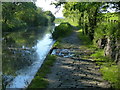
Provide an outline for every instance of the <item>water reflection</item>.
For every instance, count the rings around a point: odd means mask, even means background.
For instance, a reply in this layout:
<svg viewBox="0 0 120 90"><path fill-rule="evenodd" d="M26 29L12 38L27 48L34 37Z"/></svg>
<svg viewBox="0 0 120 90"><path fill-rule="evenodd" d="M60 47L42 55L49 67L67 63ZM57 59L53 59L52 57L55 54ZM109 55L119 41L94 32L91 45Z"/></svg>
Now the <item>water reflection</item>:
<svg viewBox="0 0 120 90"><path fill-rule="evenodd" d="M52 29L53 31L54 26L49 26L51 27L42 27L30 29L21 30L14 32L8 33L4 32L3 35L3 40L2 44L3 52L2 57L3 73L4 77L5 85L8 85L8 83L10 87L21 88L25 87L25 84L24 85L22 84L21 86L20 83L23 83L26 79L26 83L28 79L28 81L27 85L31 80L30 78L33 78L35 74L40 66L40 63L42 63L48 52L53 42L53 40L51 34ZM13 80L13 81L11 85L9 82L12 80ZM17 80L14 80L12 79L14 78ZM6 79L7 77L8 79ZM15 83L16 85L14 85ZM18 83L19 85L17 85ZM31 76L33 77L30 77ZM17 81L19 82L16 82ZM8 82L7 81L8 80Z"/></svg>

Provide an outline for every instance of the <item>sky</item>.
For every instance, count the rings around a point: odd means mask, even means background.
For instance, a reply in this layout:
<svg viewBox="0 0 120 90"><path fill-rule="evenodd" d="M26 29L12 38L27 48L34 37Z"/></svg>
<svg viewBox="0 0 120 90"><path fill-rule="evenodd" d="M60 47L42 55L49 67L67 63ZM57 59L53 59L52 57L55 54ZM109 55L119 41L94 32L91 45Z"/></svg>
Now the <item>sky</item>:
<svg viewBox="0 0 120 90"><path fill-rule="evenodd" d="M36 5L37 7L41 7L45 11L47 11L47 10L51 11L55 15L56 19L57 17L63 17L62 10L63 10L63 6L60 8L60 11L59 8L55 8L55 5L50 5L51 4L51 2L54 2L55 0L38 0L36 1ZM56 13L57 10L58 12ZM58 10L59 10L59 11Z"/></svg>

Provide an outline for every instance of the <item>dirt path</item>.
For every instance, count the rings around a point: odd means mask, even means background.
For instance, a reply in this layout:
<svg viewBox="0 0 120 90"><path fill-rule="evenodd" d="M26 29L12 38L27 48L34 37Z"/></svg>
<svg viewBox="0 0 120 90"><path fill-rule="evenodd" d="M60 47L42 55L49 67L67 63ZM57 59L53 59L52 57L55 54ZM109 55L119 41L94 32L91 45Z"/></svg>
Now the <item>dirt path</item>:
<svg viewBox="0 0 120 90"><path fill-rule="evenodd" d="M69 36L62 39L61 43L63 46L61 47L66 48L80 48L78 47L82 44L81 40L77 37L77 31L74 30L72 34Z"/></svg>
<svg viewBox="0 0 120 90"><path fill-rule="evenodd" d="M101 72L98 72L99 69L94 62L90 60L86 60L82 59L81 58L77 56L73 58L66 58L57 56L57 60L56 61L51 69L51 73L47 75L47 78L49 82L48 88L93 88L91 87L96 88L94 87L99 88L109 88L110 86L110 84L102 79L102 77L100 73ZM77 49L77 51L81 51L81 49L79 48L81 44L81 42L77 36L77 32L75 30L71 35L67 37L62 40L63 48L68 48Z"/></svg>

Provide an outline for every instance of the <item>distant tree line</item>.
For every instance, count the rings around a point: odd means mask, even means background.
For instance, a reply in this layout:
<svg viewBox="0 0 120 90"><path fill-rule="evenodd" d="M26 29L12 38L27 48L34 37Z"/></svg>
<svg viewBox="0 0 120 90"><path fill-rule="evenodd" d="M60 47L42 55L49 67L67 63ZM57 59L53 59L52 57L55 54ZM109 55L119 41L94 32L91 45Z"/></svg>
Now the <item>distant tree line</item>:
<svg viewBox="0 0 120 90"><path fill-rule="evenodd" d="M45 11L45 12L40 8L36 7L36 5L32 2L3 2L2 5L2 28L3 32L6 31L10 31L21 28L25 27L29 27L44 26L50 25L55 20L55 16L49 11Z"/></svg>

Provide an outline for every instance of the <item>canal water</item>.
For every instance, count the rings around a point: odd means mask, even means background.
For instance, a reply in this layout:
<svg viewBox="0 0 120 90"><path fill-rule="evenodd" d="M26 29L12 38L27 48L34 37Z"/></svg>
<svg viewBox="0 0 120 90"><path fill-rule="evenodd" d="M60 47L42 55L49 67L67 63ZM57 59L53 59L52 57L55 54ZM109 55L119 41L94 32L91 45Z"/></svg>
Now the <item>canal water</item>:
<svg viewBox="0 0 120 90"><path fill-rule="evenodd" d="M21 30L17 30L13 32L3 32L2 49L2 63L3 83L6 88L26 88L30 83L34 77L38 70L41 66L43 62L50 50L55 41L52 38L52 33L54 29L55 26L49 26L47 27L42 27L27 29Z"/></svg>

